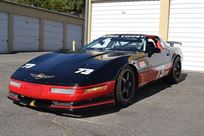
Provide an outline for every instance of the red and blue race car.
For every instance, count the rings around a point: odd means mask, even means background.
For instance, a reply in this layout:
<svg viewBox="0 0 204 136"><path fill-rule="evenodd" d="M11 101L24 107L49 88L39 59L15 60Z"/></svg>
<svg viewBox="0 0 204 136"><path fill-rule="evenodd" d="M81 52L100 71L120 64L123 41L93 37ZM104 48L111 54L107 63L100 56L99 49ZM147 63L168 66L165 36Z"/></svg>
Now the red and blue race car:
<svg viewBox="0 0 204 136"><path fill-rule="evenodd" d="M75 52L60 52L48 53L33 59L22 66L11 75L9 86L9 93L8 97L15 102L21 104L36 107L42 107L57 108L73 110L107 104L115 104L120 107L125 107L129 105L133 102L135 91L140 87L148 83L158 79L163 78L172 83L177 83L179 82L182 69L182 53L180 48L173 46L174 42L167 43L157 36L152 35L132 34L115 34L103 36L97 39L85 46L79 51Z"/></svg>

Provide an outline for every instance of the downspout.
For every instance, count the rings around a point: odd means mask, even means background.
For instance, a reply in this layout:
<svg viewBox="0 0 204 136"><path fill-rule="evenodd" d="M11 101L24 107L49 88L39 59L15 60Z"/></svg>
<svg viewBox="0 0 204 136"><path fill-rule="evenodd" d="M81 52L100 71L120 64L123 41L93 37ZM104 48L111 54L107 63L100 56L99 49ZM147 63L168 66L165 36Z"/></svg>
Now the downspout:
<svg viewBox="0 0 204 136"><path fill-rule="evenodd" d="M84 45L85 45L89 42L87 41L88 37L87 38L88 35L88 9L89 9L88 7L89 3L88 5L88 0L85 0L85 22L84 35Z"/></svg>

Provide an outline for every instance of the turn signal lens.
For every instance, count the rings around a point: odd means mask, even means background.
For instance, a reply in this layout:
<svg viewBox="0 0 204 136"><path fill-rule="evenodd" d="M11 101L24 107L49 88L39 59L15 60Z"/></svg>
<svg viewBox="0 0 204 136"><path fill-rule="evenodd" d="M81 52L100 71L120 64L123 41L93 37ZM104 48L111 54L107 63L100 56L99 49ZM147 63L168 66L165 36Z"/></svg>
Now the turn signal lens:
<svg viewBox="0 0 204 136"><path fill-rule="evenodd" d="M107 89L107 85L103 85L105 86L92 87L94 88L85 89L84 93L88 93L96 91L102 91Z"/></svg>
<svg viewBox="0 0 204 136"><path fill-rule="evenodd" d="M8 83L12 86L16 86L14 87L20 88L21 87L21 83L20 83L10 80L10 83Z"/></svg>
<svg viewBox="0 0 204 136"><path fill-rule="evenodd" d="M75 92L75 90L71 89L67 89L55 88L51 88L51 93L64 94L74 94Z"/></svg>

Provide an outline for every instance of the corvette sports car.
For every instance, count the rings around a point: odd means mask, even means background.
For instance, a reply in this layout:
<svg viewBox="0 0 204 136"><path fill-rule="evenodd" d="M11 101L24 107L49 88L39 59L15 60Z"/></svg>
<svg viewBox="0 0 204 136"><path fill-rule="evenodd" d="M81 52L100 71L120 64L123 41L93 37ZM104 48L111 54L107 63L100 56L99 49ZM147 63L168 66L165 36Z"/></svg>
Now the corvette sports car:
<svg viewBox="0 0 204 136"><path fill-rule="evenodd" d="M135 91L146 84L158 79L163 78L167 81L173 83L179 83L182 67L182 53L179 47L174 46L174 42L167 43L157 36L153 35L131 34L113 34L101 37L86 45L79 51L73 52L57 52L44 54L29 61L14 72L10 77L8 98L19 104L35 107L42 107L66 109L73 110L108 104L114 104L120 107L125 107L131 104L134 98Z"/></svg>

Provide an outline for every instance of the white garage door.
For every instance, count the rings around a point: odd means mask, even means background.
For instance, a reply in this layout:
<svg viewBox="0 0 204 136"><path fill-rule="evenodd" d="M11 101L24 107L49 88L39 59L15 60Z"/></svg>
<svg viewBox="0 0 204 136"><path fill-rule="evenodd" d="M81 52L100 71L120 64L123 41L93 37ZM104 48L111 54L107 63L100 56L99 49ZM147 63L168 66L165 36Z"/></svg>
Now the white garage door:
<svg viewBox="0 0 204 136"><path fill-rule="evenodd" d="M28 17L16 15L14 15L14 41L13 50L16 51L38 51L39 49L39 19L35 18Z"/></svg>
<svg viewBox="0 0 204 136"><path fill-rule="evenodd" d="M44 50L51 51L57 51L62 49L63 47L63 23L59 22L51 21L46 20L44 23L44 39L45 37L44 42Z"/></svg>
<svg viewBox="0 0 204 136"><path fill-rule="evenodd" d="M154 34L158 35L159 33L159 29L160 7L160 1L158 0L137 0L135 1L113 2L97 3L97 2L92 4L92 18L91 39L96 39L96 38L106 34L117 33L129 33Z"/></svg>
<svg viewBox="0 0 204 136"><path fill-rule="evenodd" d="M82 26L78 25L71 24L67 24L67 49L72 49L72 42L75 41L76 43L76 45L78 49L81 48L82 44Z"/></svg>
<svg viewBox="0 0 204 136"><path fill-rule="evenodd" d="M1 12L0 13L0 53L7 53L8 51L8 14Z"/></svg>
<svg viewBox="0 0 204 136"><path fill-rule="evenodd" d="M184 57L183 68L187 70L193 70L204 71L204 1L202 0L172 0L171 3L170 13L169 40L178 41L183 42L182 49Z"/></svg>

